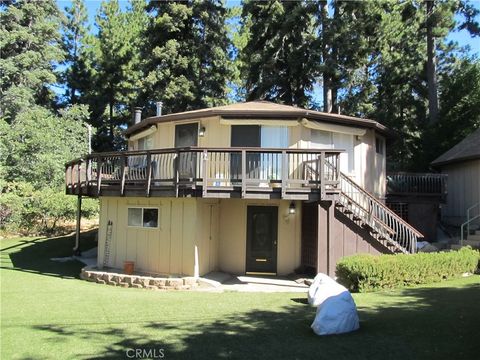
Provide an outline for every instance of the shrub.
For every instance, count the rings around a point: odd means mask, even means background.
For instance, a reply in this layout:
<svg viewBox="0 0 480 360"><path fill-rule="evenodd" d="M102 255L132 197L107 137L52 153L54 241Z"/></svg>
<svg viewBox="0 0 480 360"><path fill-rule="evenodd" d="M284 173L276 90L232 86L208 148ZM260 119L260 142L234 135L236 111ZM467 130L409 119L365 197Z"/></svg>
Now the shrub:
<svg viewBox="0 0 480 360"><path fill-rule="evenodd" d="M35 233L42 233L54 231L59 221L68 220L74 220L76 216L76 197L66 195L63 189L46 188L35 190L31 184L24 182L12 182L4 185L0 192L0 229L10 232ZM84 199L82 203L82 216L89 218L96 216L98 213L98 201L93 199Z"/></svg>
<svg viewBox="0 0 480 360"><path fill-rule="evenodd" d="M364 292L408 286L436 282L450 278L458 277L465 273L474 273L479 263L479 252L468 247L456 251L433 253L427 253L392 255L355 255L342 258L336 266L338 281L352 291Z"/></svg>

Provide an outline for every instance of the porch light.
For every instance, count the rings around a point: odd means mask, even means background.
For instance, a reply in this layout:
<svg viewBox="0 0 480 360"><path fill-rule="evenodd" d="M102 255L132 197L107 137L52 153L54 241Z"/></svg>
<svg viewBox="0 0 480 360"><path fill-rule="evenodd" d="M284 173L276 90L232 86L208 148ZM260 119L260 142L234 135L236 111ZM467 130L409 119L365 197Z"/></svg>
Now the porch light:
<svg viewBox="0 0 480 360"><path fill-rule="evenodd" d="M292 201L289 206L289 211L288 209L289 214L293 214L292 215L296 213L296 210L295 203Z"/></svg>
<svg viewBox="0 0 480 360"><path fill-rule="evenodd" d="M204 126L201 126L199 130L199 136L202 137L205 135L206 130Z"/></svg>

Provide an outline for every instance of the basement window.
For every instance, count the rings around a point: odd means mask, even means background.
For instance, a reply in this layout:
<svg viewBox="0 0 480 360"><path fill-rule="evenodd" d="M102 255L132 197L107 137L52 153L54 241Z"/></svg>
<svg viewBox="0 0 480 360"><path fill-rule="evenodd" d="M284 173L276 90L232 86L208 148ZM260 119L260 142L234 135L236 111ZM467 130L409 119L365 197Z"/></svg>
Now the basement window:
<svg viewBox="0 0 480 360"><path fill-rule="evenodd" d="M136 227L151 228L158 228L158 216L159 212L158 208L138 208L128 208L128 226Z"/></svg>

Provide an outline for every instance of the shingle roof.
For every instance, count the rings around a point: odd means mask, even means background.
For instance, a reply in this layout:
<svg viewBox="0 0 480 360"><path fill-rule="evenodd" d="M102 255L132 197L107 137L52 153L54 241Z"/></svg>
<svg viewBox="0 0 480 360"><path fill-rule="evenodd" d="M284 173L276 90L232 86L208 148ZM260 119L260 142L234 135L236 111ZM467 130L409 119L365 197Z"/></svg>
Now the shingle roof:
<svg viewBox="0 0 480 360"><path fill-rule="evenodd" d="M436 159L430 164L433 166L439 166L451 163L464 161L473 159L480 158L480 127L457 144Z"/></svg>
<svg viewBox="0 0 480 360"><path fill-rule="evenodd" d="M309 110L293 106L278 104L266 101L253 101L249 102L237 103L229 105L176 113L146 118L139 123L128 128L125 133L128 136L145 128L156 123L199 118L203 117L218 116L242 118L250 118L254 117L261 118L278 118L296 120L300 118L305 118L315 120L320 120L334 123L371 128L375 129L387 135L391 134L389 129L383 125L373 120L348 116L339 114L327 113L313 110Z"/></svg>

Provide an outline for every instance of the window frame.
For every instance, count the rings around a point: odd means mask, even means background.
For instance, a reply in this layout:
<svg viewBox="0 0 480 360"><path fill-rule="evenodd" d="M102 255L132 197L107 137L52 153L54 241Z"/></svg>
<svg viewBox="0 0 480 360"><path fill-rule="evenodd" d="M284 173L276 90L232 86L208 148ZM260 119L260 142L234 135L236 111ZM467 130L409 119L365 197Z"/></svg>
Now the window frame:
<svg viewBox="0 0 480 360"><path fill-rule="evenodd" d="M128 205L127 208L127 219L126 223L128 228L145 229L151 229L149 230L156 229L160 229L160 207L156 206L132 206ZM148 227L143 225L144 224L144 210L147 209L156 209L157 211L157 226L153 227ZM141 217L141 225L129 225L129 209L140 209L142 210Z"/></svg>

